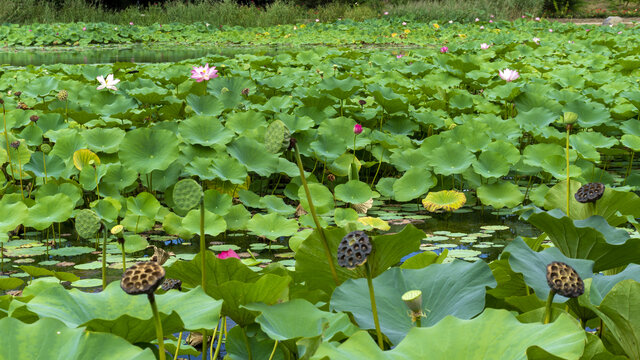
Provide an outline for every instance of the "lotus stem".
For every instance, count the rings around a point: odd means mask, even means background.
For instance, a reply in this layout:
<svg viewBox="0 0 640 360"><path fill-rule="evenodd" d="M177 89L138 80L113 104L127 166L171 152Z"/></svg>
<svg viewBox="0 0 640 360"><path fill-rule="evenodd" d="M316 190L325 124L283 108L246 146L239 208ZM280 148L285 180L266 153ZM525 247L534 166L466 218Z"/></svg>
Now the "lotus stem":
<svg viewBox="0 0 640 360"><path fill-rule="evenodd" d="M567 129L566 134L566 174L567 178L566 201L566 211L567 217L570 217L570 197L571 193L570 188L570 170L569 165L570 167L569 160L569 138L571 130L571 126L569 123L566 128Z"/></svg>
<svg viewBox="0 0 640 360"><path fill-rule="evenodd" d="M4 131L6 146L7 156L9 164L11 170L12 178L15 179L15 176L13 167L11 159L11 154L9 148L10 144L9 143L7 128L6 123L6 111L4 103L4 101L2 101L3 120L4 126Z"/></svg>
<svg viewBox="0 0 640 360"><path fill-rule="evenodd" d="M241 327L243 336L247 349L248 359L251 360L252 360L252 357L251 346L250 346L248 338L246 334L246 329L243 327Z"/></svg>
<svg viewBox="0 0 640 360"><path fill-rule="evenodd" d="M384 154L384 148L382 148L381 155L377 168L376 173L375 171L374 177L371 183L370 188L373 188L374 185L380 169Z"/></svg>
<svg viewBox="0 0 640 360"><path fill-rule="evenodd" d="M175 360L177 360L181 345L182 338L183 334L183 332L181 332L180 331L175 353L175 354L173 358Z"/></svg>
<svg viewBox="0 0 640 360"><path fill-rule="evenodd" d="M43 161L44 171L45 175L43 181L44 179L44 184L48 183L47 182L47 176L48 178L47 174L46 163L46 158L44 152L43 155Z"/></svg>
<svg viewBox="0 0 640 360"><path fill-rule="evenodd" d="M372 276L369 262L365 263L365 268L370 298L372 309L372 313L376 330L378 344L381 350L384 350L384 344L382 334L380 327L377 309L373 284L372 280Z"/></svg>
<svg viewBox="0 0 640 360"><path fill-rule="evenodd" d="M551 289L547 298L545 308L545 316L542 324L546 324L550 323L552 316L552 311L553 299L556 293L553 289Z"/></svg>
<svg viewBox="0 0 640 360"><path fill-rule="evenodd" d="M223 321L226 328L226 316L220 323L220 331L218 335L218 339L214 355L213 354L212 360L216 360L218 357L219 353L221 349L222 337L224 332L223 331Z"/></svg>
<svg viewBox="0 0 640 360"><path fill-rule="evenodd" d="M629 176L631 171L634 158L635 153L636 152L632 150L630 158L629 163L626 174L625 179L623 182L623 185L626 185L626 181Z"/></svg>
<svg viewBox="0 0 640 360"><path fill-rule="evenodd" d="M97 172L97 168L94 164L94 169L96 185L96 191L98 200L100 199L99 186L98 176Z"/></svg>
<svg viewBox="0 0 640 360"><path fill-rule="evenodd" d="M160 318L155 300L154 292L150 292L147 296L151 306L154 319L159 349L159 356L160 360L166 360L164 345L164 337L161 323ZM177 350L176 353L177 355Z"/></svg>
<svg viewBox="0 0 640 360"><path fill-rule="evenodd" d="M206 329L203 329L202 332L203 337L202 348L202 352L201 359L206 359L207 349L207 338Z"/></svg>
<svg viewBox="0 0 640 360"><path fill-rule="evenodd" d="M4 271L4 258L3 253L4 249L3 246L3 242L0 242L0 273L3 273Z"/></svg>
<svg viewBox="0 0 640 360"><path fill-rule="evenodd" d="M317 215L312 199L310 191L305 177L301 159L299 151L297 144L295 144L294 148L296 160L299 170L302 184L308 201L309 209L321 239L322 244L325 251L332 276L337 287L339 281L335 266L329 247L329 245L319 221Z"/></svg>
<svg viewBox="0 0 640 360"><path fill-rule="evenodd" d="M107 254L106 250L107 246L107 231L105 226L104 232L102 250L102 290L104 291L107 285L106 274L106 258Z"/></svg>
<svg viewBox="0 0 640 360"><path fill-rule="evenodd" d="M122 246L122 258L123 274L126 272L126 259L125 248L125 244L123 241Z"/></svg>
<svg viewBox="0 0 640 360"><path fill-rule="evenodd" d="M206 245L204 227L205 216L204 201L203 197L200 204L200 244L201 266L202 273L201 282L202 288L206 290L206 273L205 269L206 259Z"/></svg>
<svg viewBox="0 0 640 360"><path fill-rule="evenodd" d="M213 330L212 339L209 345L209 358L212 360L213 360L213 350L214 352L213 345L218 329L218 326L216 326ZM219 321L218 325L220 325L220 318L219 316Z"/></svg>
<svg viewBox="0 0 640 360"><path fill-rule="evenodd" d="M24 199L25 201L23 186L22 169L21 160L19 155L18 153L17 159L18 157L19 167L18 172L19 170L20 188L23 201Z"/></svg>
<svg viewBox="0 0 640 360"><path fill-rule="evenodd" d="M278 340L275 340L274 346L270 356L269 359L270 360L272 360L275 354L275 352L279 343Z"/></svg>

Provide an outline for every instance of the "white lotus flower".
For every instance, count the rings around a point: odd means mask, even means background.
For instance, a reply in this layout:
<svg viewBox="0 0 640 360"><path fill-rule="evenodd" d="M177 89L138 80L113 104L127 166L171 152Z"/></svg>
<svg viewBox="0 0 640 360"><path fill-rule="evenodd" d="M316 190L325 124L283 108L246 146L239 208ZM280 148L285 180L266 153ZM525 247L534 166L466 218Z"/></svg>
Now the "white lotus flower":
<svg viewBox="0 0 640 360"><path fill-rule="evenodd" d="M499 71L499 75L501 79L505 80L506 82L510 82L515 80L519 78L520 75L517 71L506 68L507 69L501 70Z"/></svg>
<svg viewBox="0 0 640 360"><path fill-rule="evenodd" d="M114 79L114 78L113 74L109 74L106 79L102 76L98 76L97 79L101 85L97 87L97 91L105 88L116 91L118 89L114 86L120 82L120 80L118 79Z"/></svg>

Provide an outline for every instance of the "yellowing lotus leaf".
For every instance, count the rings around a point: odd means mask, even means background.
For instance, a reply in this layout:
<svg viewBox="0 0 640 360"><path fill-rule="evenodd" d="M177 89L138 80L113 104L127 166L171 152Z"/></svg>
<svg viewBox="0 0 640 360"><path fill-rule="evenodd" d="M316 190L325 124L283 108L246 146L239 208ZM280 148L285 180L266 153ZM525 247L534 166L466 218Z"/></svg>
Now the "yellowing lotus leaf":
<svg viewBox="0 0 640 360"><path fill-rule="evenodd" d="M373 228L385 231L389 230L390 228L389 224L385 221L379 218L371 217L359 217L358 221L366 226L369 226Z"/></svg>
<svg viewBox="0 0 640 360"><path fill-rule="evenodd" d="M81 171L85 166L90 165L96 166L100 164L100 160L98 156L90 150L86 149L81 149L74 152L73 158L73 162L76 168Z"/></svg>
<svg viewBox="0 0 640 360"><path fill-rule="evenodd" d="M445 190L437 192L432 192L428 193L426 197L422 201L423 205L425 209L431 212L435 212L440 210L449 211L454 211L460 208L465 204L466 200L466 196L461 192L454 190Z"/></svg>

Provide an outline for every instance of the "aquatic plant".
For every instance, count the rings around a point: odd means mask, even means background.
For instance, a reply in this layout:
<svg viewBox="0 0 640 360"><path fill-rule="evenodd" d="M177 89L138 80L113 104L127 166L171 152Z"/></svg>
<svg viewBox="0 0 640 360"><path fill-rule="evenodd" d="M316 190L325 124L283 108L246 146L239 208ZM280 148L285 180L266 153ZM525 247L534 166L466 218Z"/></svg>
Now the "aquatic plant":
<svg viewBox="0 0 640 360"><path fill-rule="evenodd" d="M556 294L570 298L576 298L584 293L584 285L583 281L575 270L570 266L562 262L552 262L546 266L546 277L548 285L550 288L549 295L546 302L545 315L543 322L545 324L549 323L552 317L552 309L553 299Z"/></svg>

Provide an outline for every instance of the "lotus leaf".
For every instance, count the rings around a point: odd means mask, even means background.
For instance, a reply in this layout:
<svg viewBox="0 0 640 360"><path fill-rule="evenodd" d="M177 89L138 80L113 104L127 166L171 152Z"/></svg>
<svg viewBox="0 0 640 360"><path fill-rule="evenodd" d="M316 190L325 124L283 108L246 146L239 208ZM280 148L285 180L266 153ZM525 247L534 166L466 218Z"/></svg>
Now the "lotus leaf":
<svg viewBox="0 0 640 360"><path fill-rule="evenodd" d="M296 212L293 207L288 205L284 203L283 199L274 195L268 195L261 198L262 207L264 207L268 212L272 212L281 215L286 216L291 215Z"/></svg>
<svg viewBox="0 0 640 360"><path fill-rule="evenodd" d="M27 212L27 207L24 203L20 202L15 202L11 203L7 197L3 197L0 201L0 233L6 233L15 229L19 225L23 223L28 217Z"/></svg>
<svg viewBox="0 0 640 360"><path fill-rule="evenodd" d="M243 136L236 139L226 148L229 154L245 166L249 170L255 172L259 175L263 176L267 176L275 171L277 164L277 159L275 155L268 153L262 143Z"/></svg>
<svg viewBox="0 0 640 360"><path fill-rule="evenodd" d="M368 185L360 181L356 180L352 180L344 184L337 185L334 190L336 198L347 203L356 204L362 203L372 198L372 194Z"/></svg>
<svg viewBox="0 0 640 360"><path fill-rule="evenodd" d="M66 165L62 159L55 155L46 155L40 152L35 152L31 157L28 163L24 165L23 169L28 172L32 172L34 176L41 177L45 177L45 173L48 178L61 178L66 169ZM46 172L44 171L46 166Z"/></svg>
<svg viewBox="0 0 640 360"><path fill-rule="evenodd" d="M270 213L266 215L255 214L247 224L247 229L258 235L264 236L270 240L277 241L280 237L292 235L298 231L298 225L296 219L286 219L276 213Z"/></svg>
<svg viewBox="0 0 640 360"><path fill-rule="evenodd" d="M73 200L63 193L58 193L60 194L40 198L36 204L29 209L24 225L33 227L38 230L43 230L55 223L62 222L70 218L74 205Z"/></svg>
<svg viewBox="0 0 640 360"><path fill-rule="evenodd" d="M497 209L504 207L512 208L521 203L524 199L524 195L515 184L507 182L498 182L498 183L483 185L477 189L477 195L483 204L492 206Z"/></svg>
<svg viewBox="0 0 640 360"><path fill-rule="evenodd" d="M433 170L436 175L450 175L463 173L467 168L471 166L475 158L463 145L451 143L445 143L438 147L429 155L431 164L433 166Z"/></svg>
<svg viewBox="0 0 640 360"><path fill-rule="evenodd" d="M234 134L229 130L223 127L218 119L207 116L198 115L189 118L181 122L180 121L179 130L180 134L188 144L196 144L206 146L212 146L217 144L224 145L228 143L232 139Z"/></svg>
<svg viewBox="0 0 640 360"><path fill-rule="evenodd" d="M488 150L481 153L477 161L474 161L472 165L474 170L480 175L486 178L500 178L507 175L510 169L510 164L508 163L506 158L499 153L494 151Z"/></svg>
<svg viewBox="0 0 640 360"><path fill-rule="evenodd" d="M100 160L98 156L90 150L86 149L82 149L74 152L73 157L73 162L75 166L78 170L83 170L84 167L90 166L94 167L100 164Z"/></svg>
<svg viewBox="0 0 640 360"><path fill-rule="evenodd" d="M327 187L321 184L315 183L309 183L308 186L314 206L316 211L319 215L323 215L329 213L334 207L334 202L333 195ZM301 185L298 190L298 197L299 197L301 206L303 207L305 211L309 212L308 202L304 188Z"/></svg>
<svg viewBox="0 0 640 360"><path fill-rule="evenodd" d="M404 173L402 177L396 180L393 184L393 193L397 201L408 201L420 197L436 184L437 181L435 177L431 172L418 167L414 167Z"/></svg>
<svg viewBox="0 0 640 360"><path fill-rule="evenodd" d="M435 212L439 210L450 211L454 211L460 208L464 205L466 201L466 197L463 193L453 190L442 190L444 191L432 192L428 193L426 197L422 201L423 205L427 210L431 212Z"/></svg>
<svg viewBox="0 0 640 360"><path fill-rule="evenodd" d="M205 234L212 236L216 236L225 231L227 227L226 223L223 217L205 210L204 227ZM182 227L193 234L199 234L201 222L200 213L200 209L193 209L187 214L182 221Z"/></svg>
<svg viewBox="0 0 640 360"><path fill-rule="evenodd" d="M122 165L134 170L141 174L147 174L154 170L164 170L168 168L170 164L178 158L178 142L175 141L175 136L170 131L166 130L150 128L140 128L127 132L120 145L118 154Z"/></svg>

